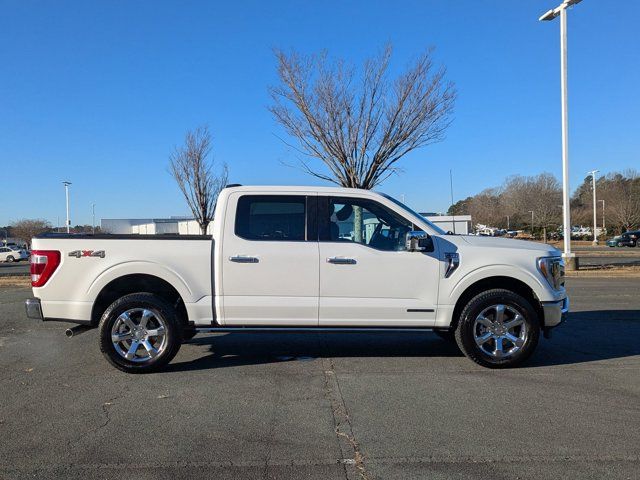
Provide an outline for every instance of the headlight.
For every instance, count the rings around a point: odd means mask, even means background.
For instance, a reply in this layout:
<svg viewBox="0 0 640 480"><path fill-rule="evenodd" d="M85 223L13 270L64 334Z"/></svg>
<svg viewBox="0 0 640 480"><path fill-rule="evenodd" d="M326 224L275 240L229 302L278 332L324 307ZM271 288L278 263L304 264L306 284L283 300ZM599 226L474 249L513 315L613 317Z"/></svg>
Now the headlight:
<svg viewBox="0 0 640 480"><path fill-rule="evenodd" d="M538 268L549 284L554 290L560 290L564 285L564 263L561 257L542 257L537 259L537 264Z"/></svg>

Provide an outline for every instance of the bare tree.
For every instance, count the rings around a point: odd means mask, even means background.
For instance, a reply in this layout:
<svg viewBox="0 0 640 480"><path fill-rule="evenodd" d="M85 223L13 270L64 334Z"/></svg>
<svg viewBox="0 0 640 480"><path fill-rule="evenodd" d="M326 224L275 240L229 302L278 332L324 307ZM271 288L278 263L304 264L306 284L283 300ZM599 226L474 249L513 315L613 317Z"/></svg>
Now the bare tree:
<svg viewBox="0 0 640 480"><path fill-rule="evenodd" d="M31 239L37 235L51 230L51 225L48 221L41 219L22 219L11 223L11 235L16 238L20 239L28 245L31 245Z"/></svg>
<svg viewBox="0 0 640 480"><path fill-rule="evenodd" d="M532 229L536 227L542 229L542 239L546 242L548 228L558 225L560 221L561 207L561 189L559 181L550 173L543 173L533 176L512 176L506 180L503 193L504 210L507 214L520 219L527 219ZM528 214L533 210L533 225L531 225L531 218Z"/></svg>
<svg viewBox="0 0 640 480"><path fill-rule="evenodd" d="M503 210L502 207L501 188L488 188L473 197L468 203L468 212L476 224L481 224L493 226L500 225L503 219L502 214Z"/></svg>
<svg viewBox="0 0 640 480"><path fill-rule="evenodd" d="M325 53L312 56L276 51L280 84L270 89L274 104L269 108L275 118L298 143L297 150L306 156L323 162L327 169L319 170L303 158L302 167L306 172L316 177L347 187L371 189L398 170L397 163L408 152L444 139L445 132L450 123L456 94L452 83L445 81L445 68L434 68L431 49L425 52L395 80L389 81L387 73L392 49L388 45L379 56L365 61L362 72L356 75L354 67L340 60L330 62Z"/></svg>
<svg viewBox="0 0 640 480"><path fill-rule="evenodd" d="M609 230L620 232L633 229L640 224L640 175L636 170L628 169L621 172L612 172L597 179L597 201L604 200L606 208L605 214L607 219L606 223ZM572 219L579 224L591 224L593 216L593 205L592 182L591 176L587 176L574 194L571 202L572 212ZM596 210L600 213L599 203Z"/></svg>
<svg viewBox="0 0 640 480"><path fill-rule="evenodd" d="M636 226L640 225L640 175L636 170L628 169L620 173L609 174L602 184L603 188L599 192L599 197L605 200L607 207L607 214L612 222L619 225L623 231L632 229Z"/></svg>
<svg viewBox="0 0 640 480"><path fill-rule="evenodd" d="M174 152L170 155L170 172L176 181L201 229L202 234L206 234L208 225L212 220L218 196L227 183L228 177L228 168L225 162L217 175L214 170L214 162L211 152L211 135L207 127L203 126L187 132L183 146L175 148Z"/></svg>

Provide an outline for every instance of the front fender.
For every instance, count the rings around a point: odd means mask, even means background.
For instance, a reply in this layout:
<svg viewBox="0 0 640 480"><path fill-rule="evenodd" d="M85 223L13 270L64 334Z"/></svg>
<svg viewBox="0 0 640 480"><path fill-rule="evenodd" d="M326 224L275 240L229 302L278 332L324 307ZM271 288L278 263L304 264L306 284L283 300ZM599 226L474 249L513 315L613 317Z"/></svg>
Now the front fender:
<svg viewBox="0 0 640 480"><path fill-rule="evenodd" d="M540 276L522 268L519 268L512 265L498 264L478 268L467 273L458 280L449 291L448 298L442 299L444 304L455 305L458 300L465 290L477 282L492 277L507 277L517 279L530 287L533 291L540 301L551 301L557 299L548 287L543 283L545 280Z"/></svg>

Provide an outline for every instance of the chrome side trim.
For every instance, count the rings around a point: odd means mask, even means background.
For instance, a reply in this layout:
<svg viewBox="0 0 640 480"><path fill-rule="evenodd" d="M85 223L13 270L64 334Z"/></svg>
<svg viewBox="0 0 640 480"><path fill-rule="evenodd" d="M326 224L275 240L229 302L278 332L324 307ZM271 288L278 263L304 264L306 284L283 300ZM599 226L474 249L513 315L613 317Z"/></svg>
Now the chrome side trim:
<svg viewBox="0 0 640 480"><path fill-rule="evenodd" d="M460 258L458 253L452 252L445 252L445 259L447 263L445 274L445 278L449 278L455 271L459 267L460 263Z"/></svg>

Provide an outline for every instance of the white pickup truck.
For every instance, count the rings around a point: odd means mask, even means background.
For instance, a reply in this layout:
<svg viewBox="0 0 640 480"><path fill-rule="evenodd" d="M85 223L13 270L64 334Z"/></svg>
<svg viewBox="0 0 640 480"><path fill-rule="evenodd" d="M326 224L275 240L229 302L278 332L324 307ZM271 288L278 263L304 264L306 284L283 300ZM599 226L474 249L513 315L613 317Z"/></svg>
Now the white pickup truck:
<svg viewBox="0 0 640 480"><path fill-rule="evenodd" d="M32 239L31 274L34 297L25 303L28 318L72 322L80 325L66 331L69 336L88 328L98 327L100 347L108 361L119 369L130 373L154 371L170 362L184 342L200 332L304 330L308 331L433 330L447 340L455 341L466 357L486 367L504 367L518 365L532 354L542 333L546 335L565 318L569 304L564 285L564 265L558 250L547 245L510 239L451 235L388 195L357 189L310 187L229 186L219 195L211 236L91 235L46 234Z"/></svg>

